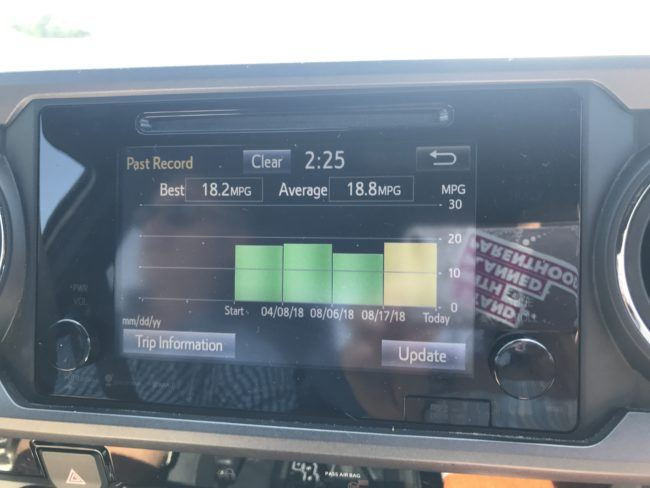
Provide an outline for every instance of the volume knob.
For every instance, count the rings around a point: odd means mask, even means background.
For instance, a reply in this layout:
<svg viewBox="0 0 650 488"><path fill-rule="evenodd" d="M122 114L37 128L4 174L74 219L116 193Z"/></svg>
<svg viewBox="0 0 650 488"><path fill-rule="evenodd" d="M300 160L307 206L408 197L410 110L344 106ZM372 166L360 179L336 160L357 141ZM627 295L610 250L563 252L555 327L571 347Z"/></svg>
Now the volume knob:
<svg viewBox="0 0 650 488"><path fill-rule="evenodd" d="M91 338L87 330L81 323L71 319L63 319L52 324L48 330L45 345L48 360L52 366L61 371L73 371L81 367L87 363L90 357L91 351Z"/></svg>

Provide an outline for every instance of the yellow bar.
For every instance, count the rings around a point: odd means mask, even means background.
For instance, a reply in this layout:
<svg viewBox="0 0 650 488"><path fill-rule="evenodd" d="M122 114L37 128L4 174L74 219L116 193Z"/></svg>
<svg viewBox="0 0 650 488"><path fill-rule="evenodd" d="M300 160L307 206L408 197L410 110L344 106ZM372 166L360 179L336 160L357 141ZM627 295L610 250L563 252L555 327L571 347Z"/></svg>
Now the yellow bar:
<svg viewBox="0 0 650 488"><path fill-rule="evenodd" d="M384 278L384 305L389 306L436 307L436 296L437 278L435 274L395 273L385 273Z"/></svg>
<svg viewBox="0 0 650 488"><path fill-rule="evenodd" d="M384 271L389 272L424 272L437 273L437 244L433 243L384 243Z"/></svg>
<svg viewBox="0 0 650 488"><path fill-rule="evenodd" d="M384 305L391 306L436 307L437 303L437 243L385 243L384 250Z"/></svg>

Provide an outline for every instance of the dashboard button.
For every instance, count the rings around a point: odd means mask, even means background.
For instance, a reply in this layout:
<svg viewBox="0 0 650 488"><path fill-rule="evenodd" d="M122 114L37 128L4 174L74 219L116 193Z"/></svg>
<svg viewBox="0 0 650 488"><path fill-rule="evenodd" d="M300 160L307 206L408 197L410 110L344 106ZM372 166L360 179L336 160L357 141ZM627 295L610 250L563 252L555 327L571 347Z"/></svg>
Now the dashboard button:
<svg viewBox="0 0 650 488"><path fill-rule="evenodd" d="M269 150L243 150L243 170L244 174L291 174L291 150L267 149Z"/></svg>
<svg viewBox="0 0 650 488"><path fill-rule="evenodd" d="M382 366L387 367L413 368L447 370L464 371L466 367L466 343L444 343L409 341L382 340Z"/></svg>
<svg viewBox="0 0 650 488"><path fill-rule="evenodd" d="M470 169L470 146L423 146L416 149L416 168L418 172L427 171L462 170L466 170Z"/></svg>
<svg viewBox="0 0 650 488"><path fill-rule="evenodd" d="M71 319L63 319L53 324L48 330L45 345L47 357L52 366L61 371L74 371L87 363L90 357L91 349L91 339L89 334L85 327L80 323Z"/></svg>
<svg viewBox="0 0 650 488"><path fill-rule="evenodd" d="M493 371L496 381L504 392L511 396L521 400L533 399L542 395L551 388L555 379L555 362L553 356L545 346L538 341L528 338L520 338L508 342L497 350L493 359Z"/></svg>
<svg viewBox="0 0 650 488"><path fill-rule="evenodd" d="M96 451L69 451L41 449L40 456L47 475L54 486L59 488L83 487L88 488L103 488L108 486L108 479L105 464L100 453Z"/></svg>
<svg viewBox="0 0 650 488"><path fill-rule="evenodd" d="M236 357L236 334L232 333L201 332L191 331L171 331L131 329L124 329L122 337L123 343L123 349L126 354L168 358L175 358L196 359L200 358L209 359L232 359Z"/></svg>

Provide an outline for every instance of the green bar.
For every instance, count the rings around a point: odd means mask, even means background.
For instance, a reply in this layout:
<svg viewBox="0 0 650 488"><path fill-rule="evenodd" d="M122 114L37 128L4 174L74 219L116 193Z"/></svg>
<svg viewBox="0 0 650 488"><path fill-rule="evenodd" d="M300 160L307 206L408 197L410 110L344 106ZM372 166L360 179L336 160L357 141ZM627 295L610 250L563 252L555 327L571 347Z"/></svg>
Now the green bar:
<svg viewBox="0 0 650 488"><path fill-rule="evenodd" d="M332 244L284 244L284 271L283 298L284 302L303 303L331 303L332 299Z"/></svg>
<svg viewBox="0 0 650 488"><path fill-rule="evenodd" d="M282 270L259 270L235 269L235 301L282 302Z"/></svg>
<svg viewBox="0 0 650 488"><path fill-rule="evenodd" d="M332 270L332 244L284 244L284 269L303 270Z"/></svg>
<svg viewBox="0 0 650 488"><path fill-rule="evenodd" d="M366 254L344 253L333 253L333 267L334 271L374 271L383 272L383 254Z"/></svg>
<svg viewBox="0 0 650 488"><path fill-rule="evenodd" d="M333 303L348 305L383 305L383 254L361 254L345 253L341 254L335 253L333 257L334 270L333 275Z"/></svg>
<svg viewBox="0 0 650 488"><path fill-rule="evenodd" d="M282 246L246 245L235 245L235 301L282 302L282 270L283 250Z"/></svg>
<svg viewBox="0 0 650 488"><path fill-rule="evenodd" d="M235 268L254 269L282 269L283 263L283 247L270 245L235 245Z"/></svg>
<svg viewBox="0 0 650 488"><path fill-rule="evenodd" d="M305 271L285 270L284 275L284 285L283 298L284 302L293 303L331 303L332 299L332 275L331 271Z"/></svg>

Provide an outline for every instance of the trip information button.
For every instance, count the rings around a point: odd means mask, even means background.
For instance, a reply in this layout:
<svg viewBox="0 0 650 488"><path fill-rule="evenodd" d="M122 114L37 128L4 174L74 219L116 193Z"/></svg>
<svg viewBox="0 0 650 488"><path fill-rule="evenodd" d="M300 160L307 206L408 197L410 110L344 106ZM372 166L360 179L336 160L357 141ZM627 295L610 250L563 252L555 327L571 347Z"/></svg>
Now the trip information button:
<svg viewBox="0 0 650 488"><path fill-rule="evenodd" d="M425 146L416 148L416 168L418 172L427 171L466 170L470 169L470 146Z"/></svg>
<svg viewBox="0 0 650 488"><path fill-rule="evenodd" d="M160 331L133 329L124 329L123 334L123 350L125 354L144 356L193 359L197 358L208 359L230 359L235 358L235 334L229 333L215 333L180 331Z"/></svg>
<svg viewBox="0 0 650 488"><path fill-rule="evenodd" d="M466 370L466 345L462 343L446 343L406 341L382 340L382 366L391 367L413 368L447 370L462 371Z"/></svg>

